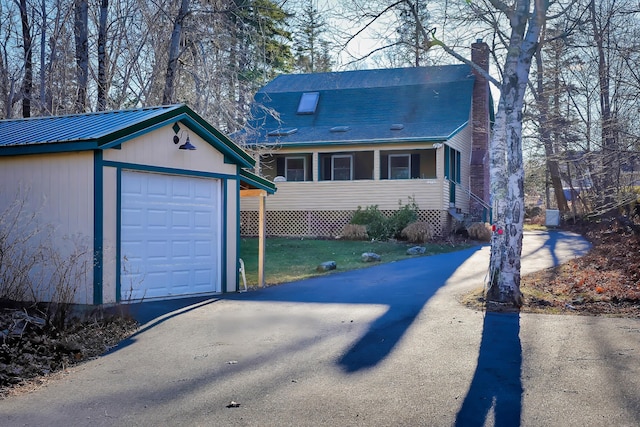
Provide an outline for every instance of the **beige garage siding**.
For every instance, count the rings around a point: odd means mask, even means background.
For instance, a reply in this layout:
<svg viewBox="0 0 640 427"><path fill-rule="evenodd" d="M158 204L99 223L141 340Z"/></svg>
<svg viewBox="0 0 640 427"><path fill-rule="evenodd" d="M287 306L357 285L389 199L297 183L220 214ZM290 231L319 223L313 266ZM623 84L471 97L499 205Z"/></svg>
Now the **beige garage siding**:
<svg viewBox="0 0 640 427"><path fill-rule="evenodd" d="M104 160L142 165L146 165L192 171L213 172L228 174L236 174L238 167L234 164L227 164L224 160L224 155L193 133L189 133L190 142L198 149L194 151L177 149L186 140L187 132L179 133L181 140L178 145L173 143L174 132L169 125L165 127L152 131L122 145L120 149L109 149L104 152ZM186 125L181 127L185 129Z"/></svg>
<svg viewBox="0 0 640 427"><path fill-rule="evenodd" d="M93 181L93 153L80 152L39 155L12 156L0 157L0 204L2 212L19 198L24 201L23 220L21 224L25 225L32 214L36 215L33 225L44 230L47 226L62 258L69 256L63 252L72 250L74 240L90 256L93 245L93 202L94 198ZM92 303L93 295L91 271L86 281L76 295L76 303ZM9 189L1 183L11 183Z"/></svg>

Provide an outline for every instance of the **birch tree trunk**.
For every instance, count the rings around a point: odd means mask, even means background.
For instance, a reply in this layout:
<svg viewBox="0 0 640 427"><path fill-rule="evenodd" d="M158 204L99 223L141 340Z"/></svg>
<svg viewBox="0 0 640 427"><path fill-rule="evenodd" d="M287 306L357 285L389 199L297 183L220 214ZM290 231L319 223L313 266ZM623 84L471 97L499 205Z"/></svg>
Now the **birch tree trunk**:
<svg viewBox="0 0 640 427"><path fill-rule="evenodd" d="M495 230L492 239L490 266L490 281L487 294L487 300L518 307L522 306L522 296L520 290L520 276L524 215L524 172L522 152L522 128L524 97L533 56L536 51L546 16L547 4L545 0L534 0L532 12L530 0L517 0L513 6L509 8L498 0L493 0L492 4L506 13L510 23L511 31L501 86L501 92L493 135L490 145L490 159L491 193L494 215Z"/></svg>
<svg viewBox="0 0 640 427"><path fill-rule="evenodd" d="M185 17L186 18L189 8L190 0L181 0L179 11L175 20L169 46L169 53L167 69L165 77L165 83L162 104L170 104L174 103L175 83L175 79L178 65L178 61L180 54L180 41L182 34L182 28Z"/></svg>

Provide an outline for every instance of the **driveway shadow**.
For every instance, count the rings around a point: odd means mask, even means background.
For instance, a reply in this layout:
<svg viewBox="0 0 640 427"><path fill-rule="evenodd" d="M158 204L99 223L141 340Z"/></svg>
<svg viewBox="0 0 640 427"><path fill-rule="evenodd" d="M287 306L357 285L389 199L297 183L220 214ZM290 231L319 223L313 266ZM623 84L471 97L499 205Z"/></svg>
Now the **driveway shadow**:
<svg viewBox="0 0 640 427"><path fill-rule="evenodd" d="M522 395L523 391L521 379L522 359L522 353L519 335L520 327L518 314L492 313L488 311L485 315L482 336L477 365L470 387L456 418L455 427L483 426L492 408L494 415L494 426L499 427L515 427L520 426L522 407Z"/></svg>
<svg viewBox="0 0 640 427"><path fill-rule="evenodd" d="M343 371L351 373L376 366L390 354L432 296L446 283L448 279L462 264L483 246L478 246L467 250L439 255L410 259L349 272L333 274L247 293L225 296L225 299L253 301L267 301L342 304L359 304L382 305L387 307L385 313L370 324L367 331L336 361Z"/></svg>

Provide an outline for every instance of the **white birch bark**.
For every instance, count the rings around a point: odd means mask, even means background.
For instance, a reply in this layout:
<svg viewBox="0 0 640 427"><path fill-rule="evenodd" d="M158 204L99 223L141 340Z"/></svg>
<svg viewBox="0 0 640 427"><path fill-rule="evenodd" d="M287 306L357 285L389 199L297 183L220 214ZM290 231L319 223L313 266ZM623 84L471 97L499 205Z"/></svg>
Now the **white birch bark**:
<svg viewBox="0 0 640 427"><path fill-rule="evenodd" d="M510 21L511 31L503 75L503 79L494 132L490 145L490 169L492 202L494 210L494 223L496 227L492 240L490 267L490 281L487 296L489 300L520 307L522 303L520 288L520 276L524 215L524 171L522 153L522 122L524 97L531 64L545 20L547 4L544 0L534 0L532 12L530 0L517 0L513 8L505 9ZM497 0L491 1L497 8L506 6Z"/></svg>

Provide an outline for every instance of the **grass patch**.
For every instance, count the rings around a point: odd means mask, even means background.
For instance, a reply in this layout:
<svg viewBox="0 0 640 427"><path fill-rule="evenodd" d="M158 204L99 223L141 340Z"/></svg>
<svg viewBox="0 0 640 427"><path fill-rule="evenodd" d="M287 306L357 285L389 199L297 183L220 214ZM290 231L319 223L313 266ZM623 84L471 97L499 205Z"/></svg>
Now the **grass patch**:
<svg viewBox="0 0 640 427"><path fill-rule="evenodd" d="M284 283L330 273L318 273L315 268L321 263L327 261L335 261L337 265L337 271L345 271L368 267L378 264L391 262L416 257L406 255L406 249L416 245L403 242L394 242L330 240L322 240L294 238L279 238L274 237L266 239L265 260L265 280L268 285ZM258 282L258 238L241 238L240 256L244 261L248 287L256 286ZM465 243L432 243L423 245L426 249L424 256L450 252L465 249L472 245ZM374 252L381 256L382 262L365 263L360 259L363 252Z"/></svg>

